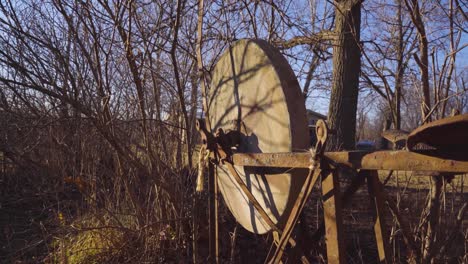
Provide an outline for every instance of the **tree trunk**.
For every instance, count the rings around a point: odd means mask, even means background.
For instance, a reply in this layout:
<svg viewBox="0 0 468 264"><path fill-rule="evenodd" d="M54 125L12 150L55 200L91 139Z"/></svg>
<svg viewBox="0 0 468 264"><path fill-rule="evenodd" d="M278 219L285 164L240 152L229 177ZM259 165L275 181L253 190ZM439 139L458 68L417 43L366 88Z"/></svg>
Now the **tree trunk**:
<svg viewBox="0 0 468 264"><path fill-rule="evenodd" d="M395 84L394 101L395 105L394 118L394 128L399 130L401 127L401 92L403 85L403 76L405 67L404 62L404 45L403 32L402 9L402 5L401 0L397 2L398 7L397 14L398 40L397 49L397 72L395 78Z"/></svg>
<svg viewBox="0 0 468 264"><path fill-rule="evenodd" d="M336 10L335 13L335 29L336 39L333 49L333 76L331 97L328 120L330 126L335 132L330 138L328 145L330 150L351 149L355 148L356 120L356 115L358 95L358 89L360 69L361 64L360 59L361 53L359 48L360 34L361 1L344 0L346 1L335 1Z"/></svg>
<svg viewBox="0 0 468 264"><path fill-rule="evenodd" d="M418 0L405 0L406 6L410 12L411 18L413 23L416 27L418 33L419 51L419 57L414 53L414 58L420 69L421 75L421 87L423 95L422 110L423 123L432 121L430 116L431 112L430 91L429 89L428 52L428 42L426 33L425 29L425 25L423 21L421 11L419 5Z"/></svg>

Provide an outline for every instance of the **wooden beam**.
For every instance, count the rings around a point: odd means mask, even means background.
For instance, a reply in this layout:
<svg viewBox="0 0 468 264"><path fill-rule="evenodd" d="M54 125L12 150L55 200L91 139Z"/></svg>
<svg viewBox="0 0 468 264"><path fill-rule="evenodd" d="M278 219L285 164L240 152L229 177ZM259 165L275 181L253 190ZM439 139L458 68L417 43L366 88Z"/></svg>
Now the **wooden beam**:
<svg viewBox="0 0 468 264"><path fill-rule="evenodd" d="M436 171L445 172L464 173L468 172L468 166L467 153L434 153L429 151L421 152L397 151L378 151L374 152L354 151L345 151L341 152L328 152L324 153L324 160L328 161L332 164L338 164L355 169L378 170L393 170L416 171ZM232 156L233 164L241 166L293 168L308 168L310 165L310 153L302 153L237 153Z"/></svg>

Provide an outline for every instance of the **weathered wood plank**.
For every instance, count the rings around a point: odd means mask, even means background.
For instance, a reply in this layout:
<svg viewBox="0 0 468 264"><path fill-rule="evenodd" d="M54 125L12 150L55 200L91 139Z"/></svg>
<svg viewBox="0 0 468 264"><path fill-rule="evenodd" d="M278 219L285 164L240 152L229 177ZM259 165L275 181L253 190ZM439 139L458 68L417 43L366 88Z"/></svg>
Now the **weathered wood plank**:
<svg viewBox="0 0 468 264"><path fill-rule="evenodd" d="M428 152L390 151L363 152L361 151L344 151L342 152L328 152L324 153L325 159L333 163L350 167L355 169L378 170L395 170L418 171L438 171L445 172L464 173L468 172L468 153L454 153L444 156L445 158L427 155ZM234 165L258 167L272 167L295 168L308 168L310 165L310 153L253 153L247 154L237 153L232 156ZM448 157L457 157L457 159L451 159ZM459 157L464 158L463 160L458 159Z"/></svg>

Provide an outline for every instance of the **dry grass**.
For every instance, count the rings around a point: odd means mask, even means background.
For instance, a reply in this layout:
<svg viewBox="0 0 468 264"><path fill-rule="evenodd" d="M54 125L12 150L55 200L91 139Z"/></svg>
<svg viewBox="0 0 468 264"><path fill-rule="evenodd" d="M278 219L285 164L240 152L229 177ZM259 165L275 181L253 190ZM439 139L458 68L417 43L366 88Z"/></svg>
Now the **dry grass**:
<svg viewBox="0 0 468 264"><path fill-rule="evenodd" d="M430 185L431 181L431 177L426 175L416 174L410 171L394 171L390 177L388 177L390 171L384 170L379 170L379 177L382 182L386 182L385 186L402 188L419 189L428 189ZM457 175L447 184L446 192L459 192L464 193L468 192L468 174L462 174L461 175Z"/></svg>
<svg viewBox="0 0 468 264"><path fill-rule="evenodd" d="M107 199L98 203L86 193L80 192L79 185L73 181L64 182L60 177L48 177L42 174L31 175L25 171L12 168L2 174L0 220L3 227L0 239L3 246L0 251L1 257L8 263L19 261L30 263L42 262L47 263L71 263L186 263L191 261L192 230L191 217L199 217L198 234L198 245L199 261L204 262L208 256L206 195L201 196L197 214L194 214L191 193L183 190L193 190L194 182L183 183L181 178L169 178L180 183L174 184L179 190L175 206L182 209L176 213L170 205L171 201L161 193L149 192L150 201L147 205L147 219L142 225L139 221L131 199L111 199L116 193L109 190L106 196L99 196ZM468 232L468 221L464 218L460 227L456 226L455 221L461 205L467 198L467 180L465 176L456 176L450 183L445 184L441 202L442 215L439 236L442 242L452 236L451 246L442 254L436 257L437 263L463 263L467 257L466 236ZM373 222L367 188L363 186L353 197L344 212L347 251L349 263L372 263L377 259L375 241L372 231ZM272 241L270 236L257 236L237 227L234 219L221 202L220 215L220 241L222 262L247 263L262 263ZM401 215L409 220L415 243L420 243L420 224L427 199L430 177L416 176L409 172L395 172L387 181L385 190L397 204ZM395 263L405 263L407 256L407 247L401 238L401 231L389 212L385 221L391 228L391 242ZM303 218L307 218L308 227L313 234L322 218L320 191L316 187ZM306 241L302 244L318 263L326 260L324 239L311 246ZM382 181L386 180L389 171L381 171L379 175ZM164 208L171 213L164 217L160 216Z"/></svg>

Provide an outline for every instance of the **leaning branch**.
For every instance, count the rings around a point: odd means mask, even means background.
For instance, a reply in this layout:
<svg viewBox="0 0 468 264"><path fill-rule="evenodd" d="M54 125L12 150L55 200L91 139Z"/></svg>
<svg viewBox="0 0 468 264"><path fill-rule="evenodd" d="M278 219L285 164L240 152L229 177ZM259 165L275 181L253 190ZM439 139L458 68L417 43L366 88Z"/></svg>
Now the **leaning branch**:
<svg viewBox="0 0 468 264"><path fill-rule="evenodd" d="M196 54L197 64L199 81L202 95L202 101L203 111L207 117L208 117L206 85L205 80L205 74L202 57L203 28L204 6L204 0L199 0L198 12L197 31ZM209 129L210 128L209 119L210 118L206 118L206 122Z"/></svg>
<svg viewBox="0 0 468 264"><path fill-rule="evenodd" d="M273 44L277 46L278 48L283 49L287 49L292 48L296 46L303 45L313 45L321 43L328 41L334 41L336 38L336 33L332 31L322 31L318 33L308 36L297 36L292 38L288 40L277 40L273 41Z"/></svg>

